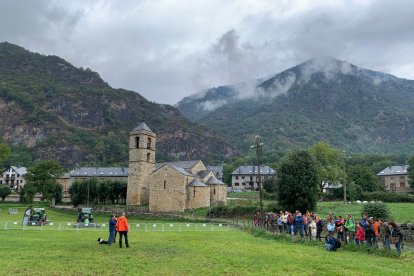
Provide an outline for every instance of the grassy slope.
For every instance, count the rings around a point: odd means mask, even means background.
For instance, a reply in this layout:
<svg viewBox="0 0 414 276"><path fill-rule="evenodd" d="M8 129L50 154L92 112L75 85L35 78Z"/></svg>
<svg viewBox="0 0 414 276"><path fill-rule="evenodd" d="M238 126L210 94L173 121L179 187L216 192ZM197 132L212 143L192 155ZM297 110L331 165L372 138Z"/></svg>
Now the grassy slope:
<svg viewBox="0 0 414 276"><path fill-rule="evenodd" d="M361 218L361 212L362 204L349 204L345 205L341 202L318 202L317 212L324 218L329 212L333 212L336 215L344 215L348 213L352 215L356 218ZM393 219L400 223L407 222L414 223L414 203L387 203L387 206L389 206Z"/></svg>
<svg viewBox="0 0 414 276"><path fill-rule="evenodd" d="M5 253L0 260L1 274L62 275L87 274L91 275L106 274L119 274L137 275L148 274L185 275L206 274L215 275L219 274L240 275L246 274L269 275L281 274L332 275L351 273L357 275L367 275L375 272L379 275L408 275L412 270L413 255L407 254L401 259L386 258L353 252L326 252L322 246L315 247L271 241L254 237L246 233L237 231L197 233L193 232L131 233L130 238L131 249L111 247L96 244L97 233L91 232L61 231L7 231L0 234L0 252Z"/></svg>

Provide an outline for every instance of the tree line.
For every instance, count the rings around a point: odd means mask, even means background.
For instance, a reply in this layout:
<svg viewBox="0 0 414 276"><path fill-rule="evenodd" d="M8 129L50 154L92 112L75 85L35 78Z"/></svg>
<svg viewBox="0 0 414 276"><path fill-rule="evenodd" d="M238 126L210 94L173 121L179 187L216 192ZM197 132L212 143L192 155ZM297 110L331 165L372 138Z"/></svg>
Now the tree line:
<svg viewBox="0 0 414 276"><path fill-rule="evenodd" d="M99 204L126 204L127 188L127 182L123 181L115 180L108 180L100 181L96 178L90 178L83 180L74 182L69 189L70 198L73 205L86 204L90 204L94 205Z"/></svg>

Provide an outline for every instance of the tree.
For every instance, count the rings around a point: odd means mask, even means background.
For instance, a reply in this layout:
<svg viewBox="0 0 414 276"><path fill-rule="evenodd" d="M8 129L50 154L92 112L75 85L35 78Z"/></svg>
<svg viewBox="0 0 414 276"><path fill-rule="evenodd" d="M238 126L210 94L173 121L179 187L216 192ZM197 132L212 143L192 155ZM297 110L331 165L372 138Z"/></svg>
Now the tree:
<svg viewBox="0 0 414 276"><path fill-rule="evenodd" d="M5 185L0 185L0 196L2 199L2 201L4 201L6 197L12 193L12 192L9 186Z"/></svg>
<svg viewBox="0 0 414 276"><path fill-rule="evenodd" d="M42 193L43 199L51 200L54 195L55 190L55 186L57 183L56 179L62 175L64 171L63 167L56 161L50 160L42 161L37 162L31 167L28 170L27 178L28 182L33 184L36 188L36 192Z"/></svg>
<svg viewBox="0 0 414 276"><path fill-rule="evenodd" d="M355 192L357 197L360 198L362 192L374 192L379 190L378 180L369 168L365 166L359 165L355 166L352 166L348 167L348 176L349 182L352 182L355 188Z"/></svg>
<svg viewBox="0 0 414 276"><path fill-rule="evenodd" d="M319 182L316 162L312 156L306 151L299 151L289 156L288 159L281 164L278 174L277 184L278 188L278 201L282 208L290 211L299 210L303 212L310 210L310 211L315 210L319 192Z"/></svg>
<svg viewBox="0 0 414 276"><path fill-rule="evenodd" d="M7 144L1 143L0 144L0 164L2 164L10 157L11 153L11 149Z"/></svg>
<svg viewBox="0 0 414 276"><path fill-rule="evenodd" d="M33 203L33 199L37 191L37 190L36 186L32 183L27 183L21 188L19 194L21 203Z"/></svg>
<svg viewBox="0 0 414 276"><path fill-rule="evenodd" d="M340 152L327 143L323 142L318 142L309 149L309 153L316 159L317 163L317 168L319 180L319 186L321 193L323 189L322 184L323 182L334 183L338 182L345 177L343 158Z"/></svg>
<svg viewBox="0 0 414 276"><path fill-rule="evenodd" d="M388 220L388 219L390 216L390 211L388 207L385 203L380 202L376 202L374 203L370 203L364 204L364 206L362 208L361 213L366 213L368 217L372 217L375 219L381 218L384 220Z"/></svg>
<svg viewBox="0 0 414 276"><path fill-rule="evenodd" d="M412 156L408 161L408 169L407 169L409 181L409 185L413 188L414 188L414 156Z"/></svg>
<svg viewBox="0 0 414 276"><path fill-rule="evenodd" d="M272 178L264 180L263 185L264 190L268 193L271 194L275 194L277 191L277 182L275 178Z"/></svg>

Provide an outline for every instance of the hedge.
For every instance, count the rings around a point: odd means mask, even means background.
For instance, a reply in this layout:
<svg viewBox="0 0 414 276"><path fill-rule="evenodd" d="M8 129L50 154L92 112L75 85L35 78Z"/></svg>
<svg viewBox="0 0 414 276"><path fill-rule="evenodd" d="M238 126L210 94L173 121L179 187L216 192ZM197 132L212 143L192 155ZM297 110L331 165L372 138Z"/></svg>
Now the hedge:
<svg viewBox="0 0 414 276"><path fill-rule="evenodd" d="M374 201L393 202L414 202L414 196L409 194L401 193L380 192L363 192L361 196L361 200L368 201Z"/></svg>

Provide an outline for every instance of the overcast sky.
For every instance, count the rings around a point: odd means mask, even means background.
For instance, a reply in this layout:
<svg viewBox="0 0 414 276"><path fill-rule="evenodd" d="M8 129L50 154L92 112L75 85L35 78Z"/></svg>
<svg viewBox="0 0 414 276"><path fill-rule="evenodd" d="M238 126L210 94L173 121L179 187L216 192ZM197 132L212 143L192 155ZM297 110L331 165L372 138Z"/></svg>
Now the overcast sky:
<svg viewBox="0 0 414 276"><path fill-rule="evenodd" d="M251 0L159 1L155 0L143 1L134 0L110 1L67 0L63 1L29 0L0 0L0 41L7 41L39 53L59 56L78 67L88 67L97 72L113 87L137 91L151 101L174 104L184 97L209 87L240 82L275 74L315 56L328 55L354 64L358 66L393 74L399 77L414 79L414 0L338 1Z"/></svg>

